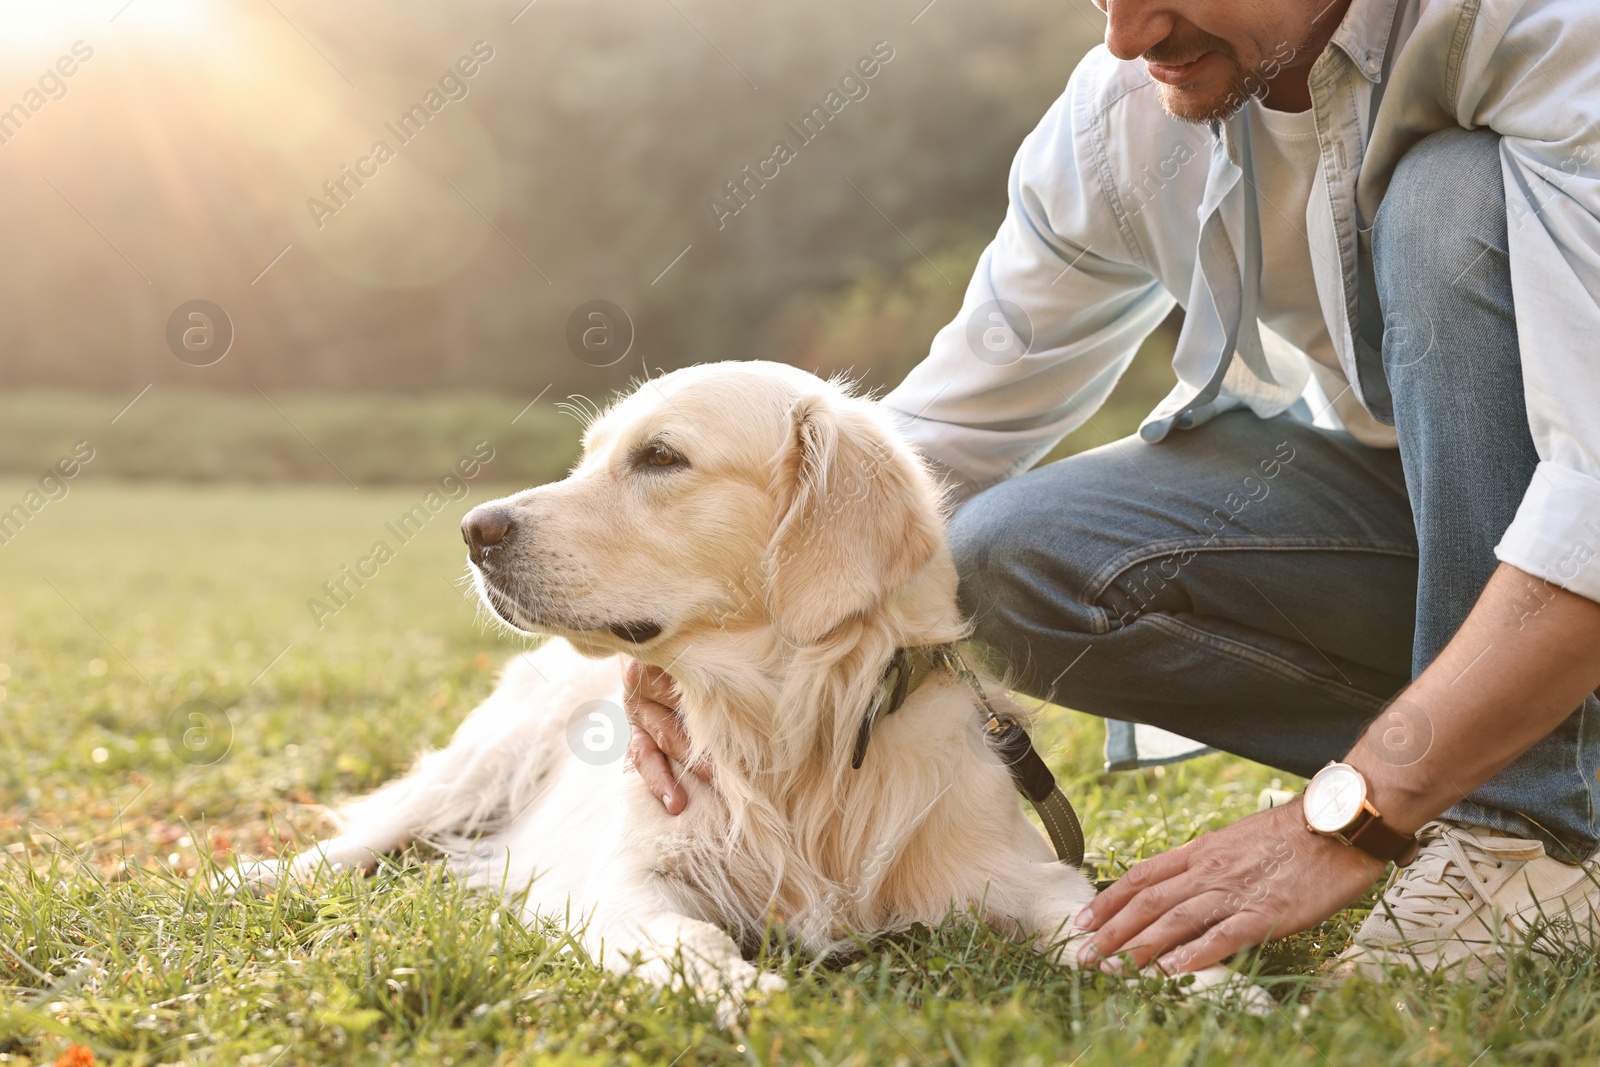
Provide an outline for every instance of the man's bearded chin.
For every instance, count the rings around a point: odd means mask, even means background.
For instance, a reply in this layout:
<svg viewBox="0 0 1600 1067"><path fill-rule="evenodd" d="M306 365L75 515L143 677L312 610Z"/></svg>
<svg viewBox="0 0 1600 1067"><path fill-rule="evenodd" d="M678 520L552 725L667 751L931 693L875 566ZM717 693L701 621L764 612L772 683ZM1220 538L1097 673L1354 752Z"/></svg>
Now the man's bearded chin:
<svg viewBox="0 0 1600 1067"><path fill-rule="evenodd" d="M1179 87L1157 82L1160 99L1165 111L1173 118L1191 123L1208 123L1225 120L1238 112L1251 96L1265 94L1270 78L1282 72L1282 62L1269 59L1249 68L1240 61L1234 48L1224 39L1204 33L1191 40L1166 39L1146 51L1141 58L1158 64L1178 66L1206 57L1208 66L1217 67L1220 59L1227 67L1223 76L1209 70L1204 80Z"/></svg>
<svg viewBox="0 0 1600 1067"><path fill-rule="evenodd" d="M1207 124L1226 120L1240 111L1253 92L1259 94L1265 91L1266 83L1260 73L1248 71L1230 57L1229 61L1232 65L1231 75L1221 88L1206 86L1173 86L1158 82L1158 92L1163 109L1174 119L1197 124Z"/></svg>

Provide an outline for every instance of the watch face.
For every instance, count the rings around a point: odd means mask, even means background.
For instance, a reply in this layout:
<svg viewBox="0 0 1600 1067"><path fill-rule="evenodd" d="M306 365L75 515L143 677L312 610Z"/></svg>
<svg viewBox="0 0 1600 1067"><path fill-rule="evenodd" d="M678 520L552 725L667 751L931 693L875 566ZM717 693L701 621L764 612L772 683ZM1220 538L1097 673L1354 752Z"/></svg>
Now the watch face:
<svg viewBox="0 0 1600 1067"><path fill-rule="evenodd" d="M1305 817L1312 829L1325 833L1336 833L1345 829L1359 814L1367 793L1367 784L1359 772L1347 765L1335 763L1325 768L1316 775L1306 787L1303 803Z"/></svg>

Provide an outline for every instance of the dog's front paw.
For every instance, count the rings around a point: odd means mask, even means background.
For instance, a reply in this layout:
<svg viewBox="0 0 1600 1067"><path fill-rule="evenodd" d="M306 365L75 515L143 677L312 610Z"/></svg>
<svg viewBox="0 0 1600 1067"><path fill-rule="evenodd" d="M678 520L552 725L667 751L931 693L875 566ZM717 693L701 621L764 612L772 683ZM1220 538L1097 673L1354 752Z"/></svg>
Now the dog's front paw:
<svg viewBox="0 0 1600 1067"><path fill-rule="evenodd" d="M756 983L756 989L759 994L766 994L787 991L787 980L780 975L767 972L761 972L758 977Z"/></svg>
<svg viewBox="0 0 1600 1067"><path fill-rule="evenodd" d="M725 980L713 988L703 988L703 994L714 1003L717 1026L725 1030L732 1029L740 1020L753 1002L759 1002L769 995L787 990L787 981L781 976L746 965L744 969L725 976Z"/></svg>
<svg viewBox="0 0 1600 1067"><path fill-rule="evenodd" d="M1213 966L1192 973L1193 980L1185 989L1190 1000L1207 1002L1221 1008L1254 1016L1266 1016L1277 1009L1277 1004L1266 990L1249 979L1246 975L1223 966Z"/></svg>
<svg viewBox="0 0 1600 1067"><path fill-rule="evenodd" d="M219 874L213 881L214 889L228 895L247 893L259 896L268 894L290 883L309 884L320 876L336 873L351 868L367 870L371 855L369 851L338 847L338 841L331 840L319 843L292 858L241 861L234 867Z"/></svg>
<svg viewBox="0 0 1600 1067"><path fill-rule="evenodd" d="M1035 939L1033 945L1035 950L1041 953L1054 964L1068 968L1079 968L1078 954L1090 935L1084 932L1072 930L1054 940L1043 938Z"/></svg>
<svg viewBox="0 0 1600 1067"><path fill-rule="evenodd" d="M295 856L287 866L287 878L306 885L322 875L339 873L347 865L340 861L337 851L328 847L329 843L320 843Z"/></svg>
<svg viewBox="0 0 1600 1067"><path fill-rule="evenodd" d="M271 860L241 860L229 869L221 871L211 880L212 890L225 896L249 895L264 896L276 890L289 876L290 865L285 859Z"/></svg>

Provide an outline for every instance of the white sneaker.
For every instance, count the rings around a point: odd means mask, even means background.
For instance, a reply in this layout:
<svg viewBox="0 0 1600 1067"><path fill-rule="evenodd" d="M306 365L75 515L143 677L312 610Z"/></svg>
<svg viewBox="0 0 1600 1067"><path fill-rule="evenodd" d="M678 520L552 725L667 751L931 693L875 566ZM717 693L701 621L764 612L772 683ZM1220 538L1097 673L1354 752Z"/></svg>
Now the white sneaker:
<svg viewBox="0 0 1600 1067"><path fill-rule="evenodd" d="M1379 902L1340 957L1334 973L1341 978L1357 974L1380 979L1393 970L1447 971L1472 979L1489 972L1519 945L1541 952L1539 942L1546 934L1592 946L1600 941L1600 865L1593 859L1578 867L1547 856L1543 843L1451 820L1435 820L1419 831L1420 851L1409 867L1397 869Z"/></svg>

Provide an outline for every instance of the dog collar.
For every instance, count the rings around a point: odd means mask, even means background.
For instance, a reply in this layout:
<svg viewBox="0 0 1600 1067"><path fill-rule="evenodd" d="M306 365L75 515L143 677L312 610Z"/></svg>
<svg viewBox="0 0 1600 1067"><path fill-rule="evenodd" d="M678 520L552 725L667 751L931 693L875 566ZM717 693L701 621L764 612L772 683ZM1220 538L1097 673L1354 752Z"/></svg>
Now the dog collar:
<svg viewBox="0 0 1600 1067"><path fill-rule="evenodd" d="M946 670L970 688L975 706L983 715L985 739L1006 764L1016 787L1032 803L1047 831L1060 861L1074 867L1082 865L1086 845L1078 816L1033 745L1024 727L1013 716L1000 712L989 699L981 683L953 644L898 647L883 671L875 695L860 723L852 758L852 769L861 769L876 721L898 710L914 690L937 670Z"/></svg>
<svg viewBox="0 0 1600 1067"><path fill-rule="evenodd" d="M877 718L895 713L902 706L911 693L930 675L943 665L937 652L951 646L910 646L897 648L883 671L873 698L859 726L852 758L852 769L860 770Z"/></svg>

